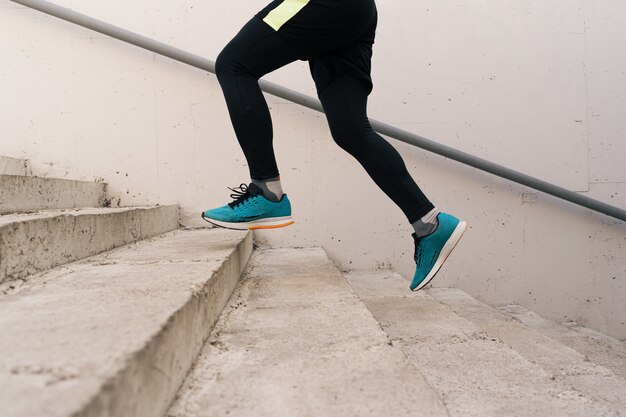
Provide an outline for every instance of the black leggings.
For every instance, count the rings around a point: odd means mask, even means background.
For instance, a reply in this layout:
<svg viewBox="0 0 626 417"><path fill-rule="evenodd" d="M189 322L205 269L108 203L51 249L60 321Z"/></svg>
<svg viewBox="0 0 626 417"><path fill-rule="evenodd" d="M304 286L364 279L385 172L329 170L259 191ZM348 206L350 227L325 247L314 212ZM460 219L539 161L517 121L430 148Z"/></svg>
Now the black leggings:
<svg viewBox="0 0 626 417"><path fill-rule="evenodd" d="M216 63L216 73L224 94L234 130L249 166L251 179L262 180L279 176L272 143L273 139L272 123L268 107L257 80L264 75L298 59L299 53L297 49L263 21L255 17L250 20L219 54ZM410 176L399 153L371 127L366 112L369 85L364 81L351 75L338 74L318 94L326 115L332 136L338 145L357 159L377 185L398 205L412 224L431 210L433 206Z"/></svg>

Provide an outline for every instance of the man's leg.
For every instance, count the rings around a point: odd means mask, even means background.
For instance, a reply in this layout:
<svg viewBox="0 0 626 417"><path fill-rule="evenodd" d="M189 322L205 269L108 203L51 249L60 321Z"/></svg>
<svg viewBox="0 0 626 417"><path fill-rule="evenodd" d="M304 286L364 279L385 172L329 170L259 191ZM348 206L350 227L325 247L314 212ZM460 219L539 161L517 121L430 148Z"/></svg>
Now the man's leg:
<svg viewBox="0 0 626 417"><path fill-rule="evenodd" d="M269 109L258 83L258 79L264 75L298 59L297 51L273 29L254 16L224 48L216 59L216 73L224 94L231 120L238 140L248 163L252 180L266 180L276 178L279 174L273 148L273 131Z"/></svg>
<svg viewBox="0 0 626 417"><path fill-rule="evenodd" d="M287 42L273 29L257 17L253 17L227 45L218 56L216 63L216 73L224 94L232 123L239 142L248 163L252 182L249 186L243 184L230 195L235 200L224 206L204 211L202 218L216 225L236 229L250 229L282 227L292 224L290 203L288 197L283 194L273 148L273 131L269 109L258 83L258 79L268 73L298 59L298 50Z"/></svg>
<svg viewBox="0 0 626 417"><path fill-rule="evenodd" d="M412 290L421 289L432 280L462 236L466 228L466 223L446 213L439 213L425 196L410 175L400 155L391 145L372 129L366 114L367 98L369 91L369 84L361 79L348 75L338 75L321 91L319 95L327 117L332 135L338 145L355 157L379 187L399 206L415 229L414 233L416 270L410 286Z"/></svg>
<svg viewBox="0 0 626 417"><path fill-rule="evenodd" d="M366 114L368 87L364 81L349 75L343 75L337 77L320 92L319 96L327 118L332 135L337 144L357 159L381 190L391 198L405 214L411 224L416 222L434 208L433 204L429 201L410 175L401 157L394 147L372 129Z"/></svg>

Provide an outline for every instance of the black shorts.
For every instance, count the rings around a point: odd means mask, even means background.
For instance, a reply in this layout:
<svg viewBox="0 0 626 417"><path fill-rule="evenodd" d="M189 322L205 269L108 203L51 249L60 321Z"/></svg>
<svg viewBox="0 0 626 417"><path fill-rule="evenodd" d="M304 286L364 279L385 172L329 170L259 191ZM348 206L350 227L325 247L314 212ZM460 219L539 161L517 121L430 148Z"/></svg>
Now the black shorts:
<svg viewBox="0 0 626 417"><path fill-rule="evenodd" d="M338 75L349 74L366 82L370 93L372 89L371 68L372 46L374 42L377 22L377 12L374 0L275 0L255 15L266 23L299 51L299 59L309 61L309 66L318 94Z"/></svg>

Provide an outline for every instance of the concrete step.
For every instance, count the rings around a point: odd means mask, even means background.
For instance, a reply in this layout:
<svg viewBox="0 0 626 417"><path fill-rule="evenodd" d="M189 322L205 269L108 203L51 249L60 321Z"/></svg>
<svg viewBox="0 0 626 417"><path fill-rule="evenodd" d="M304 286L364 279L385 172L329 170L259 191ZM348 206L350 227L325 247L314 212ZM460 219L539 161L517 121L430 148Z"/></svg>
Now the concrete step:
<svg viewBox="0 0 626 417"><path fill-rule="evenodd" d="M477 328L501 340L521 354L527 360L540 366L551 374L554 379L572 387L578 391L605 404L622 416L626 416L626 379L607 367L589 360L589 358L572 348L539 332L485 304L478 301L461 290L450 288L434 288L428 292L434 299L447 305L456 313L473 322Z"/></svg>
<svg viewBox="0 0 626 417"><path fill-rule="evenodd" d="M539 415L562 416L619 416L623 410L619 405L581 389L548 368L530 360L501 338L502 334L459 315L450 307L435 300L424 291L413 293L406 290L407 281L395 273L386 271L377 273L350 273L345 277L391 338L394 344L401 347L409 358L420 370L428 381L440 394L449 411L451 417L527 416L532 417ZM560 362L556 349L553 353L555 362ZM598 392L606 387L597 387Z"/></svg>
<svg viewBox="0 0 626 417"><path fill-rule="evenodd" d="M501 306L498 310L507 316L515 318L528 327L533 329L552 339L557 341L580 353L586 359L596 364L601 365L611 370L617 375L626 378L626 343L595 331L573 323L565 325L544 319L535 313L517 305Z"/></svg>
<svg viewBox="0 0 626 417"><path fill-rule="evenodd" d="M390 345L386 335L321 249L266 249L255 252L251 261L251 268L234 294L167 415L171 417L228 416L280 417L317 416L448 416L444 406L416 369L409 364L401 351Z"/></svg>
<svg viewBox="0 0 626 417"><path fill-rule="evenodd" d="M20 175L24 176L29 175L33 175L29 165L27 160L3 156L0 155L0 175Z"/></svg>
<svg viewBox="0 0 626 417"><path fill-rule="evenodd" d="M106 184L71 180L10 175L0 175L0 214L53 209L63 209L85 207L104 207L106 200Z"/></svg>
<svg viewBox="0 0 626 417"><path fill-rule="evenodd" d="M251 234L221 229L179 230L36 275L24 286L0 297L0 415L9 417L130 416L155 417L163 415L237 283L252 249Z"/></svg>
<svg viewBox="0 0 626 417"><path fill-rule="evenodd" d="M114 208L98 208L74 210L46 211L28 214L14 214L0 216L0 283L24 279L29 275L41 271L156 235L167 232L179 227L178 206L162 206L158 207Z"/></svg>

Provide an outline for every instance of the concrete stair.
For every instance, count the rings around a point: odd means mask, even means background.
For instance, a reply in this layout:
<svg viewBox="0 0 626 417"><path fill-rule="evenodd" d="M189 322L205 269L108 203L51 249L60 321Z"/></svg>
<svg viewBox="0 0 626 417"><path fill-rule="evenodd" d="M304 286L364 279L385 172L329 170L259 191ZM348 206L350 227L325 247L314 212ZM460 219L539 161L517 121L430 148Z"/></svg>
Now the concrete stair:
<svg viewBox="0 0 626 417"><path fill-rule="evenodd" d="M168 414L169 417L235 416L448 416L447 411L435 392L411 365L400 350L390 345L388 337L327 257L322 249L269 249L255 252L249 269L221 317Z"/></svg>
<svg viewBox="0 0 626 417"><path fill-rule="evenodd" d="M573 323L563 325L544 319L535 313L517 305L508 305L497 309L502 313L521 322L526 326L563 344L576 351L590 362L606 367L621 377L626 378L626 343L607 336L598 332Z"/></svg>
<svg viewBox="0 0 626 417"><path fill-rule="evenodd" d="M392 340L393 344L403 351L445 403L450 416L534 416L539 415L562 416L626 416L626 379L605 363L594 363L585 355L551 337L551 333L542 334L519 321L479 302L460 290L436 288L415 293L406 292L407 281L392 271L375 273L351 273L346 275L347 280ZM612 339L614 345L623 347L623 343Z"/></svg>
<svg viewBox="0 0 626 417"><path fill-rule="evenodd" d="M252 238L249 233L207 229L179 229L179 206L105 208L105 184L32 177L26 161L0 157L0 417L73 416L160 416L164 414L238 281L252 250Z"/></svg>
<svg viewBox="0 0 626 417"><path fill-rule="evenodd" d="M101 182L91 182L52 178L43 178L34 176L28 160L0 156L0 214L29 212L41 210L68 209L90 207L104 207L106 203L106 184Z"/></svg>
<svg viewBox="0 0 626 417"><path fill-rule="evenodd" d="M478 329L497 338L512 348L528 361L539 366L548 372L552 379L572 388L584 395L608 406L617 405L621 407L622 415L626 415L626 380L623 374L624 358L617 355L604 355L613 358L611 362L600 363L590 360L588 355L601 350L589 349L586 354L576 349L577 343L567 343L575 339L559 341L553 332L540 332L476 300L458 289L442 289L436 288L428 292L436 300L448 306L457 314L472 322ZM560 327L553 323L555 328Z"/></svg>
<svg viewBox="0 0 626 417"><path fill-rule="evenodd" d="M32 276L21 287L6 291L0 298L0 416L140 416L151 417L250 416L534 416L625 416L626 379L620 374L623 342L550 323L514 306L494 310L456 289L432 289L411 294L406 280L391 271L340 274L321 248L258 249L243 272L253 247L250 233L220 229L178 230ZM535 329L513 315L532 318Z"/></svg>
<svg viewBox="0 0 626 417"><path fill-rule="evenodd" d="M160 416L165 412L237 282L252 250L250 233L221 230L201 229L197 230L179 230L33 276L22 286L6 292L0 299L0 417L70 416Z"/></svg>
<svg viewBox="0 0 626 417"><path fill-rule="evenodd" d="M179 227L178 206L160 206L162 207L96 208L40 212L25 214L0 215L0 284L12 281L23 280L31 274L137 241L170 231Z"/></svg>
<svg viewBox="0 0 626 417"><path fill-rule="evenodd" d="M4 156L0 155L0 175L12 175L23 176L32 175L32 171L27 160L9 157Z"/></svg>
<svg viewBox="0 0 626 417"><path fill-rule="evenodd" d="M106 184L89 182L18 175L0 175L0 214L53 209L68 209L82 207L105 207Z"/></svg>
<svg viewBox="0 0 626 417"><path fill-rule="evenodd" d="M33 177L27 161L0 156L0 284L12 282L11 286L32 274L127 244L168 232L179 227L178 206L149 207L106 208L106 184L50 178Z"/></svg>
<svg viewBox="0 0 626 417"><path fill-rule="evenodd" d="M408 282L394 272L348 273L343 278L320 249L263 249L253 255L251 266L212 333L199 358L168 413L168 417L243 416L380 416L394 415L428 416L432 415L459 416L626 416L626 381L617 368L589 361L589 356L598 351L591 341L584 343L586 355L454 289L434 289L414 293L408 292ZM603 338L604 354L619 364L621 359L606 352L606 345L617 351L624 343ZM570 342L578 338L569 332Z"/></svg>

